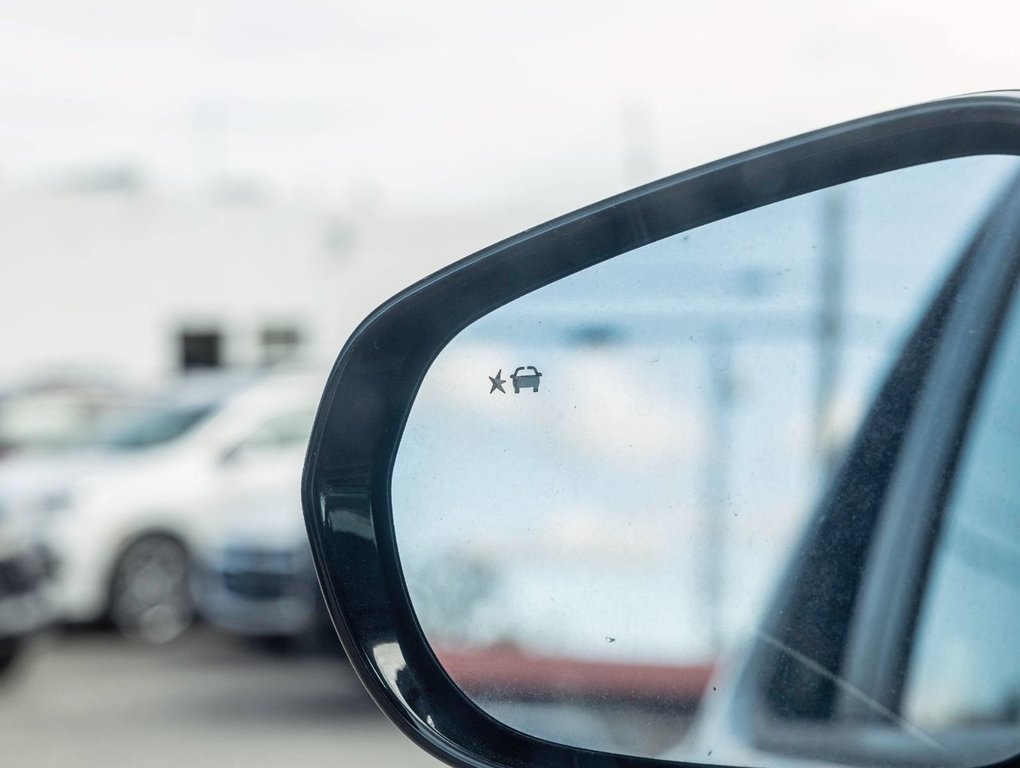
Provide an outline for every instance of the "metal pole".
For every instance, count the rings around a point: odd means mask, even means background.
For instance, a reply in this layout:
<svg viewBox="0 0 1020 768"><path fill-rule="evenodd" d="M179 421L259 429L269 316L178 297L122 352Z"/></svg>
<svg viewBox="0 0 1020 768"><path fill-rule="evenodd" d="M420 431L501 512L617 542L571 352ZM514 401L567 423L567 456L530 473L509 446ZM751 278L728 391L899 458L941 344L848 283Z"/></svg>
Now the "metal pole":
<svg viewBox="0 0 1020 768"><path fill-rule="evenodd" d="M833 473L838 447L833 444L833 413L841 365L841 351L844 328L844 293L846 250L846 199L843 190L836 188L822 196L820 261L819 266L819 298L817 332L817 371L815 400L814 451L822 471L822 482L827 481Z"/></svg>
<svg viewBox="0 0 1020 768"><path fill-rule="evenodd" d="M725 573L726 516L729 512L729 475L732 447L731 420L734 396L734 383L732 369L732 342L725 333L717 333L710 337L707 347L708 361L708 435L707 439L704 496L704 525L705 531L703 555L704 588L711 650L718 652L723 646L722 610L723 604L723 585Z"/></svg>

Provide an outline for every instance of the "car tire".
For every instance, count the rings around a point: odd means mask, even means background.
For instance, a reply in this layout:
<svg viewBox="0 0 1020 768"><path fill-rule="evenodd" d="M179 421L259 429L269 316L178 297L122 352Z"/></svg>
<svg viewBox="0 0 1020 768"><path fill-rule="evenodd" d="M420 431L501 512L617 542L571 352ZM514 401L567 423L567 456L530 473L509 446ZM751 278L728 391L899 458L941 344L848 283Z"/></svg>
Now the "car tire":
<svg viewBox="0 0 1020 768"><path fill-rule="evenodd" d="M301 644L300 639L290 635L265 635L251 638L250 639L251 644L262 652L273 656L284 657L297 655L301 649Z"/></svg>
<svg viewBox="0 0 1020 768"><path fill-rule="evenodd" d="M21 638L5 638L0 640L0 680L6 678L16 666L22 650L24 643Z"/></svg>
<svg viewBox="0 0 1020 768"><path fill-rule="evenodd" d="M138 538L125 549L119 558L111 579L109 602L109 617L114 626L124 635L153 644L165 643L178 638L193 622L195 610L191 587L191 560L187 550L180 541L169 535L153 534Z"/></svg>

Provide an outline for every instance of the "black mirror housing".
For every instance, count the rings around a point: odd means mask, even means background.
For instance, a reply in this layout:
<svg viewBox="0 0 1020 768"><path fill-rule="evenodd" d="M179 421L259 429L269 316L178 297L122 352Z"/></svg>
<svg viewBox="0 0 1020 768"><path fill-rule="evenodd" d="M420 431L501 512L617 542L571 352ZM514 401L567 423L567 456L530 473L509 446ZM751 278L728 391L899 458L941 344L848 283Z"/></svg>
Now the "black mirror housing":
<svg viewBox="0 0 1020 768"><path fill-rule="evenodd" d="M569 747L529 736L486 715L457 687L432 652L413 611L398 556L392 516L390 479L404 424L423 378L438 354L463 329L496 308L566 276L662 238L782 200L868 176L930 162L975 155L1020 155L1020 94L992 93L949 99L891 112L811 133L688 171L614 197L520 234L458 262L411 287L381 306L358 328L339 355L323 395L309 445L302 484L303 508L318 577L332 618L352 665L379 706L414 742L438 758L459 766L632 767L662 765L659 761ZM541 366L504 372L515 388L540 389Z"/></svg>

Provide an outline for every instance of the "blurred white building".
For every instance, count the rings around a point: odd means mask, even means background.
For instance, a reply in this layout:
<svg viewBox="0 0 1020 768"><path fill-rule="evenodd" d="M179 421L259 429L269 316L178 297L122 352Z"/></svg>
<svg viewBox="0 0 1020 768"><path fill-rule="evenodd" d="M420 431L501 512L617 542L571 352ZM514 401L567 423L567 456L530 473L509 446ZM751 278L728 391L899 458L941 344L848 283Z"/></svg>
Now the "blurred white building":
<svg viewBox="0 0 1020 768"><path fill-rule="evenodd" d="M456 220L433 215L401 216L365 211L355 214L284 204L253 195L234 194L187 200L145 190L126 178L112 185L73 190L0 193L0 221L4 255L0 262L0 381L52 370L101 372L132 379L149 379L191 367L269 364L287 359L323 366L332 360L349 333L368 312L403 286L514 231L508 216L460 216Z"/></svg>

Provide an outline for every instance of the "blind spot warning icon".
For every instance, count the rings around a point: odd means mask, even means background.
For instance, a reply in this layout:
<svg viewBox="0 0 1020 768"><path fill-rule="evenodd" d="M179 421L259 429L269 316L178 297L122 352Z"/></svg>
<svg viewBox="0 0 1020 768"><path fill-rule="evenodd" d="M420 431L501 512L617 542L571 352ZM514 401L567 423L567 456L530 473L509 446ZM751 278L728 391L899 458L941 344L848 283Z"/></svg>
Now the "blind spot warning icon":
<svg viewBox="0 0 1020 768"><path fill-rule="evenodd" d="M491 383L490 394L498 390L500 392L505 394L505 390L503 388L503 384L505 384L507 380L502 379L501 372L501 368L494 377L492 376L488 377Z"/></svg>
<svg viewBox="0 0 1020 768"><path fill-rule="evenodd" d="M512 382L515 394L519 394L521 389L530 387L536 394L539 390L540 378L543 375L533 366L521 366L516 369L510 377ZM527 370L532 372L523 374L521 372Z"/></svg>

